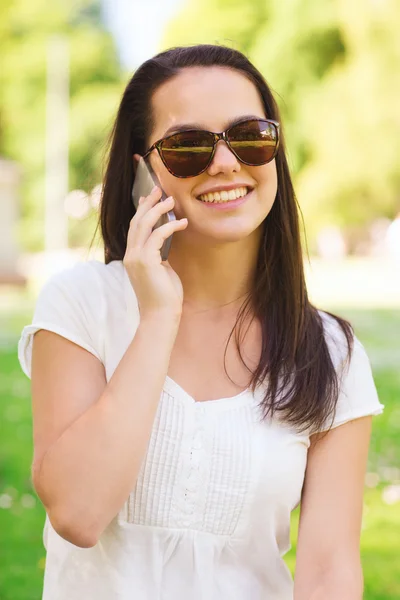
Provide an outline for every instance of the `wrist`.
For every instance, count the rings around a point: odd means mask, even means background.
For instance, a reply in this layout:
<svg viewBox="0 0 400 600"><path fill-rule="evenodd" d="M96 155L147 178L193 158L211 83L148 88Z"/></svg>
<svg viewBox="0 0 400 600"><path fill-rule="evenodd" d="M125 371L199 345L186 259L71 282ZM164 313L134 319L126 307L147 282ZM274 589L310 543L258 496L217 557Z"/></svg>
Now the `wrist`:
<svg viewBox="0 0 400 600"><path fill-rule="evenodd" d="M178 329L180 322L182 314L181 312L164 311L160 310L153 313L149 313L145 315L140 317L140 326L146 328L153 329L157 329L163 331L174 331Z"/></svg>

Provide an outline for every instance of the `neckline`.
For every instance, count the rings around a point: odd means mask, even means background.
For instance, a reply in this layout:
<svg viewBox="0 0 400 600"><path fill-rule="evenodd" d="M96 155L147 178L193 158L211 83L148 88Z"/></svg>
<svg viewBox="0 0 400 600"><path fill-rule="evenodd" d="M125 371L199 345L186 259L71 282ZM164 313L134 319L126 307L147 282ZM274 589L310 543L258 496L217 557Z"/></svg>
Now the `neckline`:
<svg viewBox="0 0 400 600"><path fill-rule="evenodd" d="M169 376L167 375L164 383L163 390L172 395L172 397L179 398L197 407L207 407L236 406L248 403L248 396L252 396L253 392L249 387L234 396L220 398L201 401L196 400L174 380Z"/></svg>
<svg viewBox="0 0 400 600"><path fill-rule="evenodd" d="M169 393L172 397L181 399L186 403L201 409L213 407L213 409L227 407L239 406L249 404L249 400L253 399L253 392L249 387L244 390L235 396L203 401L197 401L176 382L171 377L167 375L164 382L163 391ZM139 311L136 296L130 282L128 274L121 260L124 275L126 300L128 311L128 317L133 325L137 326L140 321Z"/></svg>

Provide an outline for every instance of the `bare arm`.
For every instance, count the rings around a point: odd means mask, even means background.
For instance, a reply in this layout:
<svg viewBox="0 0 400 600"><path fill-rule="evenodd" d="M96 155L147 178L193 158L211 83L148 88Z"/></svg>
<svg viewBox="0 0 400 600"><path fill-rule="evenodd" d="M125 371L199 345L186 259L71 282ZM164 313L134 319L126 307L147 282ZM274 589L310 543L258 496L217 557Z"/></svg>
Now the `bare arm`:
<svg viewBox="0 0 400 600"><path fill-rule="evenodd" d="M294 591L294 600L361 600L363 593L363 577L360 556L360 544L364 483L371 429L372 417L366 416L349 422L333 429L317 442L321 434L315 434L311 439L304 486L302 494Z"/></svg>
<svg viewBox="0 0 400 600"><path fill-rule="evenodd" d="M46 509L53 526L61 536L78 546L89 547L95 544L99 536L121 507L134 486L149 440L179 322L168 315L141 322L134 338L107 385L102 364L87 351L53 333L42 330L35 335L33 347L32 372L32 389L35 451L32 472L34 486Z"/></svg>
<svg viewBox="0 0 400 600"><path fill-rule="evenodd" d="M35 335L32 363L32 393L34 412L35 452L33 466L33 484L48 513L53 526L62 537L79 546L86 547L94 545L100 534L117 513L133 488L148 444L178 326L177 321L166 315L157 319L142 322L108 384L105 380L104 369L100 362L88 352L51 332L41 330Z"/></svg>
<svg viewBox="0 0 400 600"><path fill-rule="evenodd" d="M52 332L40 330L34 336L32 363L32 386L34 437L33 484L46 509L53 526L61 536L78 546L89 547L96 543L101 533L116 515L134 486L146 451L181 317L183 297L182 283L167 261L162 263L160 252L163 243L170 235L186 228L187 219L175 220L152 230L162 214L174 208L173 198L160 202L161 190L157 187L145 198L141 198L136 212L131 220L123 263L136 295L141 319L133 339L107 385L103 364L88 351Z"/></svg>

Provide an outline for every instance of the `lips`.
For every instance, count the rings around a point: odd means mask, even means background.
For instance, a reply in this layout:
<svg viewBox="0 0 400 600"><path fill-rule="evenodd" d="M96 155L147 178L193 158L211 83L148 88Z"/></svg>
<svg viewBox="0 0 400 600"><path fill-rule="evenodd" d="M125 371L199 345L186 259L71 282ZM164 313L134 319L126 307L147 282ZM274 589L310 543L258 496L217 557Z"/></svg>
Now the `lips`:
<svg viewBox="0 0 400 600"><path fill-rule="evenodd" d="M239 197L233 200L222 201L216 202L218 201L203 201L199 200L200 203L206 208L210 210L227 212L234 210L249 200L252 196L253 190L249 189L247 194L245 196Z"/></svg>
<svg viewBox="0 0 400 600"><path fill-rule="evenodd" d="M228 190L223 190L212 193L208 193L200 195L197 199L203 202L223 202L232 201L245 196L248 192L248 187L239 187Z"/></svg>
<svg viewBox="0 0 400 600"><path fill-rule="evenodd" d="M214 186L205 190L196 196L199 201L206 202L223 202L232 201L237 199L243 197L253 190L252 186L241 183L224 186Z"/></svg>

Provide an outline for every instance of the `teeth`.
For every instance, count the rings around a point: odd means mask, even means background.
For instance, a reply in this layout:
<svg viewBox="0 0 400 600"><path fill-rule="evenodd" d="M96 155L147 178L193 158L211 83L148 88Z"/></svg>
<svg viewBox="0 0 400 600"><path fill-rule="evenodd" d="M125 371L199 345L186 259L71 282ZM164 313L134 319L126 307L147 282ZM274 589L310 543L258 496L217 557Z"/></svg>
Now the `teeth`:
<svg viewBox="0 0 400 600"><path fill-rule="evenodd" d="M199 196L199 200L206 202L216 202L214 203L224 202L237 199L246 195L249 190L245 187L240 187L232 190L217 192L213 193L203 194Z"/></svg>

